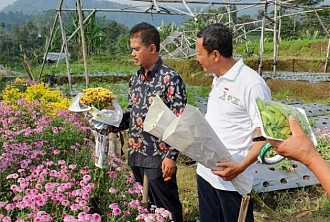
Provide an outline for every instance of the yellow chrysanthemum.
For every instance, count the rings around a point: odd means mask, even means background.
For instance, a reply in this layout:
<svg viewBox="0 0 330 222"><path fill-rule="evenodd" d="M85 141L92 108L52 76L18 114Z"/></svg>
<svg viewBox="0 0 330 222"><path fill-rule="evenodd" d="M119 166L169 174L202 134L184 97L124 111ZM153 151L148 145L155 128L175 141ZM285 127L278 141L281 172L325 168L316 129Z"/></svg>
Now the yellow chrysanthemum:
<svg viewBox="0 0 330 222"><path fill-rule="evenodd" d="M22 84L24 83L23 79L22 79L18 77L16 77L15 82L15 83Z"/></svg>
<svg viewBox="0 0 330 222"><path fill-rule="evenodd" d="M107 107L112 105L112 102L115 98L110 90L102 87L97 87L95 88L88 88L83 90L83 92L80 97L80 103L84 104L82 105L90 106L92 105L101 110Z"/></svg>
<svg viewBox="0 0 330 222"><path fill-rule="evenodd" d="M57 111L62 110L66 110L70 104L71 100L67 98L63 98L61 95L61 91L51 89L47 84L41 83L32 85L28 85L18 78L16 78L15 83L17 85L7 85L3 93L3 101L7 103L7 104L16 105L19 99L24 98L29 102L39 101L43 102L41 107L47 114L55 115ZM21 88L22 85L26 86L26 89L22 91Z"/></svg>

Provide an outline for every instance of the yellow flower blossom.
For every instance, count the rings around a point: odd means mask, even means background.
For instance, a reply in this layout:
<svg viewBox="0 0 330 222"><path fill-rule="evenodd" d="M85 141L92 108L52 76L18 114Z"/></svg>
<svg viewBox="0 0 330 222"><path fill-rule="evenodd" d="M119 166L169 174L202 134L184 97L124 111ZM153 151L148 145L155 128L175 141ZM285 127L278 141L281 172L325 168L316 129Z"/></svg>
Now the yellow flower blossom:
<svg viewBox="0 0 330 222"><path fill-rule="evenodd" d="M31 85L26 84L24 81L19 78L16 78L14 84L6 86L3 92L3 101L8 104L15 105L19 99L25 98L27 102L42 101L42 107L41 105L42 110L51 115L55 115L57 111L62 110L66 110L70 104L71 100L67 98L63 98L60 90L55 90L50 88L49 85L42 83Z"/></svg>
<svg viewBox="0 0 330 222"><path fill-rule="evenodd" d="M23 79L22 79L18 77L16 77L15 82L16 83L17 83L20 84L18 83L24 84L24 83Z"/></svg>
<svg viewBox="0 0 330 222"><path fill-rule="evenodd" d="M115 98L110 90L102 87L98 87L94 88L88 88L83 90L83 92L80 97L80 103L87 106L91 106L92 105L101 110L107 107L112 105L112 102Z"/></svg>

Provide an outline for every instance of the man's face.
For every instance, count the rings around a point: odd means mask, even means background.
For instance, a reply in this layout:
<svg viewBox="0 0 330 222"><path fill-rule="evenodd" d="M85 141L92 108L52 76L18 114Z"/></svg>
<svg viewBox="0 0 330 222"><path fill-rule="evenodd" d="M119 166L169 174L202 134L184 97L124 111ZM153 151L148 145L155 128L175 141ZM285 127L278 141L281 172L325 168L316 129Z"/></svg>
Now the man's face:
<svg viewBox="0 0 330 222"><path fill-rule="evenodd" d="M213 73L212 70L212 68L214 64L212 54L213 53L209 53L203 46L203 38L197 38L196 43L196 48L197 60L202 66L204 71L208 73Z"/></svg>
<svg viewBox="0 0 330 222"><path fill-rule="evenodd" d="M149 64L151 60L151 56L153 56L152 49L151 45L147 46L143 45L140 37L131 37L130 40L130 46L132 50L131 54L133 58L134 62L134 64L140 66L144 68L149 68Z"/></svg>

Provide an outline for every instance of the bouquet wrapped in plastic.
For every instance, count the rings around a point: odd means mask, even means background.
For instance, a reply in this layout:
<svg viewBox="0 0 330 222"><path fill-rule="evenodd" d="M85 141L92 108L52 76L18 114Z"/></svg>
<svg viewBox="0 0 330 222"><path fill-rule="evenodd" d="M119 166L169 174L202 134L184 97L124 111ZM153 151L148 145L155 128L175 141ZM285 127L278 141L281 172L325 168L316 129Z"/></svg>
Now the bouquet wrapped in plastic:
<svg viewBox="0 0 330 222"><path fill-rule="evenodd" d="M115 98L110 90L100 87L90 88L85 89L74 98L68 109L69 111L76 112L83 112L89 121L93 133L95 137L95 165L100 168L106 168L107 162L107 157L109 150L109 135L107 129L109 125L118 127L122 119L123 115L123 111L119 105L115 100Z"/></svg>
<svg viewBox="0 0 330 222"><path fill-rule="evenodd" d="M94 88L88 88L83 90L83 92L78 94L73 100L68 109L73 112L84 112L89 118L91 124L94 128L98 129L102 129L106 128L110 125L118 127L120 123L123 116L123 112L121 108L115 100L115 98L110 90L100 87Z"/></svg>
<svg viewBox="0 0 330 222"><path fill-rule="evenodd" d="M217 161L228 162L233 161L232 156L199 110L193 106L187 105L182 114L177 118L173 113L163 102L160 98L155 97L153 104L149 108L147 115L144 122L144 131L145 131L161 139L166 143L179 151L183 154L205 166L211 169L218 170L222 170L216 166ZM245 195L251 191L252 187L246 181L243 175L241 174L231 181L240 194Z"/></svg>

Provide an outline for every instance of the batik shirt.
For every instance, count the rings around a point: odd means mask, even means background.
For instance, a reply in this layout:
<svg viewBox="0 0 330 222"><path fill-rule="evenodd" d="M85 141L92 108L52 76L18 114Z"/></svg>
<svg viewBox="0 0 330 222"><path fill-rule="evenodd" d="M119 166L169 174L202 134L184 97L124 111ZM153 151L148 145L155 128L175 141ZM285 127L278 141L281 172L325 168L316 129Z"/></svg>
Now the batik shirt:
<svg viewBox="0 0 330 222"><path fill-rule="evenodd" d="M177 72L164 64L161 57L152 68L151 70L145 73L143 67L136 73L132 75L129 84L129 102L128 109L130 112L129 133L128 152L128 165L149 168L160 168L163 158L167 157L174 159L178 152L178 151L170 147L159 139L146 132L143 131L144 120L151 104L154 96L158 95L164 102L177 116L182 113L187 101L185 86L182 79Z"/></svg>

